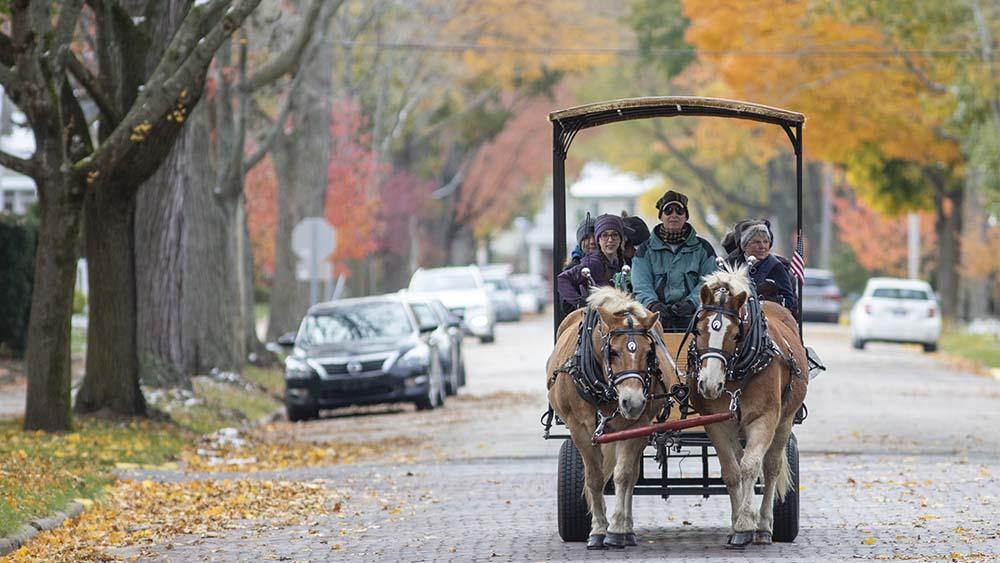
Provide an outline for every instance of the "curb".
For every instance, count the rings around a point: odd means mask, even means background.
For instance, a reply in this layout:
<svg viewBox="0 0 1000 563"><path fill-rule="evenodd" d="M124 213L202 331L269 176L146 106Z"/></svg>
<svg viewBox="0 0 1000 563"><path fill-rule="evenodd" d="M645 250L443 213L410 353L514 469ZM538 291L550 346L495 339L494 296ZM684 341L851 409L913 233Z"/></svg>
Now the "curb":
<svg viewBox="0 0 1000 563"><path fill-rule="evenodd" d="M40 532L59 527L67 520L81 514L84 510L84 506L77 502L71 502L64 510L44 518L34 519L24 526L14 535L0 539L0 558L18 549L26 544Z"/></svg>

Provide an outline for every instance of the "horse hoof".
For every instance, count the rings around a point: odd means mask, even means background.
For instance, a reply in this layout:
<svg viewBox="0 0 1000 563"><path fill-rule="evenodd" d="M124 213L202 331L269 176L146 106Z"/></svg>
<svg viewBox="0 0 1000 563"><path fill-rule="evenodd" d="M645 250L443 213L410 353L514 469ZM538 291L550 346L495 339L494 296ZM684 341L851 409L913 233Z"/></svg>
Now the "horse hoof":
<svg viewBox="0 0 1000 563"><path fill-rule="evenodd" d="M756 545L772 545L772 533L765 531L755 531L753 539L753 543Z"/></svg>
<svg viewBox="0 0 1000 563"><path fill-rule="evenodd" d="M636 533L630 532L625 534L625 541L627 546L637 546L637 538Z"/></svg>
<svg viewBox="0 0 1000 563"><path fill-rule="evenodd" d="M588 537L587 544L587 550L596 550L605 549L605 535L601 534L593 534Z"/></svg>
<svg viewBox="0 0 1000 563"><path fill-rule="evenodd" d="M743 532L736 532L731 535L730 536L727 542L727 547L734 548L742 548L753 542L754 538L754 532L745 531Z"/></svg>
<svg viewBox="0 0 1000 563"><path fill-rule="evenodd" d="M604 540L604 545L610 548L621 549L627 546L626 534L608 532Z"/></svg>

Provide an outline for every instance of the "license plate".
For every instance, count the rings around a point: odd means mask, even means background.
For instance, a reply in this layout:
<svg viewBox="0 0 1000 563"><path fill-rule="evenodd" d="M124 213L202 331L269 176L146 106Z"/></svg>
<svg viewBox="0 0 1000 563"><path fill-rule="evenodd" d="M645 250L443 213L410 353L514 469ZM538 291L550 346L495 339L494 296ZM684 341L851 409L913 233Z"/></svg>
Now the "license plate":
<svg viewBox="0 0 1000 563"><path fill-rule="evenodd" d="M904 308L898 308L892 310L893 314L897 316L906 316L908 312L908 310Z"/></svg>

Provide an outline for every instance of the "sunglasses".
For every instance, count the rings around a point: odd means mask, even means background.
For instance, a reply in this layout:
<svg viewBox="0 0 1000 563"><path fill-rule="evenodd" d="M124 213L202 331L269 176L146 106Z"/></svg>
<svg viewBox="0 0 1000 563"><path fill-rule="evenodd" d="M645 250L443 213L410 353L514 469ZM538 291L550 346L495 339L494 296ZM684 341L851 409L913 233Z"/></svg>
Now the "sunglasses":
<svg viewBox="0 0 1000 563"><path fill-rule="evenodd" d="M687 215L683 208L677 205L668 205L662 209L661 213L664 215L670 215L674 214L679 215Z"/></svg>

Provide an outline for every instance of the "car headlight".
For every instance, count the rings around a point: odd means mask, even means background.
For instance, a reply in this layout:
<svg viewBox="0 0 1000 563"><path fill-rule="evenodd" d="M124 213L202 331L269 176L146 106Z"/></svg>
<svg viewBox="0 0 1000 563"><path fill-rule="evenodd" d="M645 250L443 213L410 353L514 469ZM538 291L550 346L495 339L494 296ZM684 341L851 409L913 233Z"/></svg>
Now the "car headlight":
<svg viewBox="0 0 1000 563"><path fill-rule="evenodd" d="M401 368L415 371L422 370L426 370L430 364L430 348L426 346L416 346L405 353L397 363Z"/></svg>
<svg viewBox="0 0 1000 563"><path fill-rule="evenodd" d="M306 362L292 356L286 357L285 368L285 379L307 379L313 377L315 372Z"/></svg>
<svg viewBox="0 0 1000 563"><path fill-rule="evenodd" d="M476 307L471 307L466 310L465 317L466 323L475 327L482 327L489 324L489 317L487 307L478 306Z"/></svg>

